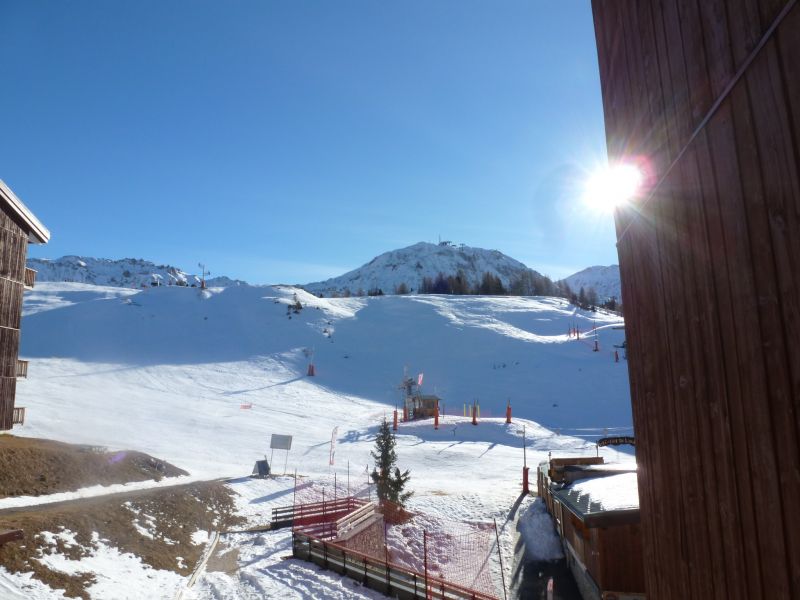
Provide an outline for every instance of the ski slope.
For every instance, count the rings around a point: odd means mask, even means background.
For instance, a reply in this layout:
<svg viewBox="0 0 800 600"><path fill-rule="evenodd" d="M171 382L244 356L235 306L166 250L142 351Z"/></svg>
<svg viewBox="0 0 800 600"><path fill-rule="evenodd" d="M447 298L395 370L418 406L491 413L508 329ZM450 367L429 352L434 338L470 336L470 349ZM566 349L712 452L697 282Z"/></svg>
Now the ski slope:
<svg viewBox="0 0 800 600"><path fill-rule="evenodd" d="M617 316L584 313L556 298L407 296L322 299L295 288L246 286L208 289L166 287L138 290L73 283L42 283L26 295L21 357L30 360L29 377L17 385L17 405L27 407L26 425L14 429L14 434L145 451L189 471L192 478L235 477L249 473L255 460L270 455L269 436L273 433L294 435L291 452L275 451L274 472L296 472L311 479L337 476L366 480L376 429L401 397L397 388L404 373L424 373L424 391L442 396L446 412L437 431L430 420L401 424L397 435L399 467L411 469L412 509L449 519L504 522L520 491L524 426L530 467L552 453L567 455L596 453L592 441L605 430L630 432L631 420L626 361L613 362L613 345L625 339ZM334 597L375 597L370 592L354 590L333 575L319 576L313 568L279 560L275 553L285 554L287 539L276 536L253 548L253 538L232 539L243 557L252 556L239 577L214 572L198 584L197 597L225 599L268 596L305 597L295 586L318 598L320 584ZM291 484L243 480L230 486L240 497L240 509L253 523L268 518L270 507L287 503ZM462 415L464 403L479 400L482 420L476 428ZM596 324L599 352L593 352L594 336L577 340L566 335L572 325L586 332ZM514 423L506 426L503 417L508 399L513 405ZM611 459L632 459L606 447L600 451ZM311 350L318 376L305 376ZM502 544L514 547L513 531L502 531ZM296 298L305 306L298 314L286 311ZM335 465L329 465L332 434L335 430ZM3 576L12 588L22 576Z"/></svg>

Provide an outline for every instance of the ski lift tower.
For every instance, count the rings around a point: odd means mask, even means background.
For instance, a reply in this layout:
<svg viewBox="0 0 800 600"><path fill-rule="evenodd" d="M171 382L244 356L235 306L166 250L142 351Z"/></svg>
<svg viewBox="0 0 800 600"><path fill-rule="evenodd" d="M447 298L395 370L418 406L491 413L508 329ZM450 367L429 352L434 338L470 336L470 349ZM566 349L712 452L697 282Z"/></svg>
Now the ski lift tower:
<svg viewBox="0 0 800 600"><path fill-rule="evenodd" d="M198 263L198 267L202 268L201 269L201 289L205 289L206 287L205 277L211 274L210 271L206 271L206 265L202 263Z"/></svg>

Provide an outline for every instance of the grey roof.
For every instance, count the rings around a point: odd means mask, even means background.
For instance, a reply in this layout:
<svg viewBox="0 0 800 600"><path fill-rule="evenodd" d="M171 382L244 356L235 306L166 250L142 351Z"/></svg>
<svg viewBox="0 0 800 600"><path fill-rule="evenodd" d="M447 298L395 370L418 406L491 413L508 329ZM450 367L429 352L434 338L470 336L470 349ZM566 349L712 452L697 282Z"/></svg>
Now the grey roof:
<svg viewBox="0 0 800 600"><path fill-rule="evenodd" d="M4 182L0 179L0 199L5 202L22 223L23 228L28 232L30 241L41 243L47 243L50 238L50 232L35 216Z"/></svg>

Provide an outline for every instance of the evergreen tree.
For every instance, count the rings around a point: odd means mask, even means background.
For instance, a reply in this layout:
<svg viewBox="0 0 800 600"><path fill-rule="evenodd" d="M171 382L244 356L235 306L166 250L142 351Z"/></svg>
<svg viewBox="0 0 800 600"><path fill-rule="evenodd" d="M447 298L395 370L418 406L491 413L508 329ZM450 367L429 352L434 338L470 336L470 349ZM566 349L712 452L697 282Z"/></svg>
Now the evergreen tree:
<svg viewBox="0 0 800 600"><path fill-rule="evenodd" d="M376 436L375 450L370 453L376 463L371 475L372 481L376 484L377 496L382 503L387 500L402 506L414 493L403 491L410 477L409 469L402 473L396 466L397 457L395 449L396 444L395 435L391 432L388 422L384 419Z"/></svg>
<svg viewBox="0 0 800 600"><path fill-rule="evenodd" d="M586 292L586 297L588 305L593 308L597 306L598 302L598 295L596 291L593 287L589 287Z"/></svg>

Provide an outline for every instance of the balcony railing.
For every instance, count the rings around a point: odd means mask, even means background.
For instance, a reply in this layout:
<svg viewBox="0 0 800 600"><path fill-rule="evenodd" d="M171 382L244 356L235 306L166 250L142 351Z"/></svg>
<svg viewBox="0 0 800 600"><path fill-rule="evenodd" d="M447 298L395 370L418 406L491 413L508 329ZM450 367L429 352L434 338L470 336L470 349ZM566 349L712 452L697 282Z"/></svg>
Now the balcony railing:
<svg viewBox="0 0 800 600"><path fill-rule="evenodd" d="M25 407L15 407L13 410L13 425L23 425L25 418Z"/></svg>
<svg viewBox="0 0 800 600"><path fill-rule="evenodd" d="M34 288L36 276L37 271L26 267L24 274L24 287L30 289Z"/></svg>
<svg viewBox="0 0 800 600"><path fill-rule="evenodd" d="M16 376L18 378L27 378L28 372L28 365L29 361L25 360L17 359Z"/></svg>

